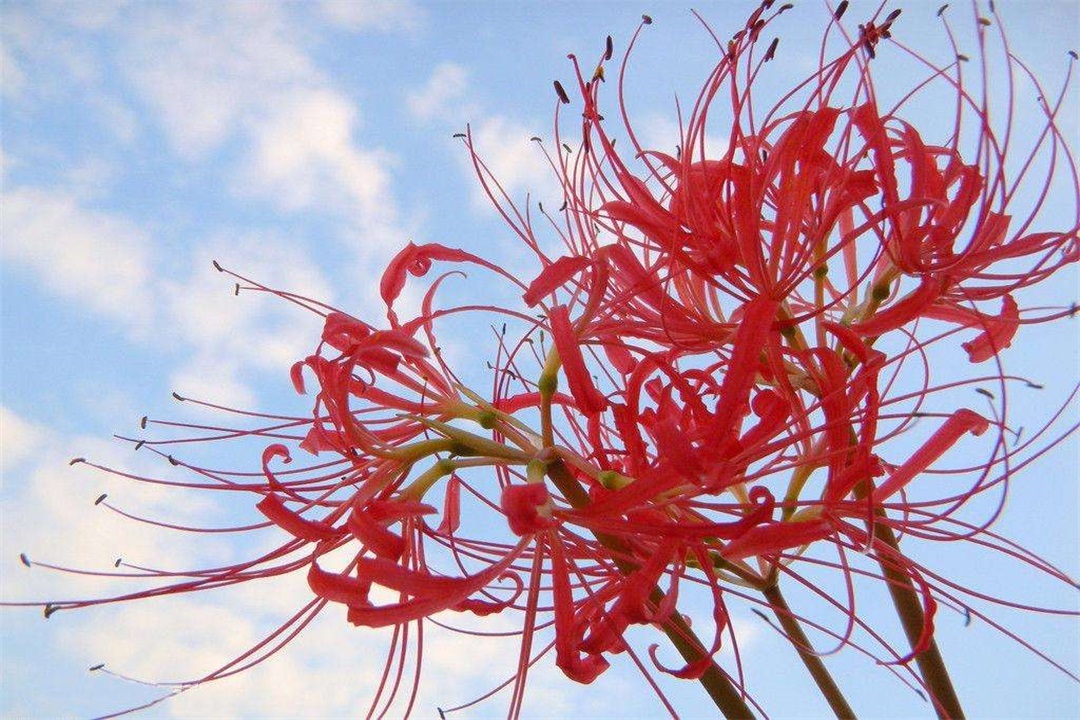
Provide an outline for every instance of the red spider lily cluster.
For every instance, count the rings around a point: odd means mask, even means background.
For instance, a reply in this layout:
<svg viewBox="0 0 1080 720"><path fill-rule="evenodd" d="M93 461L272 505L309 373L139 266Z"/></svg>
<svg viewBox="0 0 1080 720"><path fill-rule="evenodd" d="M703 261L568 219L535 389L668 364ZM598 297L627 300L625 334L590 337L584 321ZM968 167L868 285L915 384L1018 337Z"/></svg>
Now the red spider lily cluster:
<svg viewBox="0 0 1080 720"><path fill-rule="evenodd" d="M889 665L948 718L963 712L933 640L938 607L968 608L969 593L905 552L904 541L972 541L1069 585L1069 577L989 531L1009 479L1061 440L1051 430L1074 400L1075 390L1040 430L1018 437L1005 416L1007 394L1033 383L1006 373L1001 355L1025 325L1068 318L1075 308L1024 308L1023 291L1080 258L1080 204L1075 164L1055 122L1062 95L1038 94L1039 125L1023 127L1024 154L1016 156L1013 98L996 114L984 91L994 50L1008 47L993 13L975 18L976 52L937 63L908 50L893 34L899 10L851 24L841 2L828 19L816 68L778 98L758 98L755 84L783 57L769 23L791 8L768 1L729 39L716 38L717 61L667 150L642 146L626 111L624 84L634 42L651 21L646 17L619 64L610 39L594 65L574 59L573 93L558 83L554 152L540 144L562 185L562 207L535 215L513 204L463 133L481 183L535 265L529 282L472 250L411 243L386 268L380 284L386 319L372 323L289 293L271 291L326 317L320 344L291 370L296 390L315 397L312 415L234 433L271 439L262 455L262 477L208 470L168 454L169 440L138 443L203 475L197 486L250 492L261 515L285 537L278 548L238 564L180 574L144 570L134 574L168 582L118 597L49 603L45 612L216 587L291 572L304 573L314 599L264 643L198 683L232 674L277 650L323 608L338 607L353 626L394 628L394 646L370 714L409 713L421 676L403 677L410 632L443 611L515 617L521 648L509 678L509 716L519 715L531 666L549 656L570 680L590 684L620 655L629 655L666 705L657 672L699 682L725 716L746 717L768 706L748 693L754 679L717 663L721 647L738 645L729 607L754 603L772 613L839 717L852 712L800 627L805 624ZM453 362L440 327L450 322L495 328L485 390ZM888 587L909 643L897 648L855 610L866 582ZM472 282L503 281L520 303L440 305L442 283L463 268ZM874 80L885 51L923 69L908 91L883 98ZM835 618L805 617L780 594L789 583L817 595L836 611ZM627 635L635 625L657 627L683 659L673 666L658 643L643 658ZM927 93L939 93L945 123L917 123L908 108ZM1066 222L1046 229L1040 222L1055 184L1072 204ZM406 285L432 276L417 311L397 307ZM680 607L684 597L705 598L709 612L691 625ZM967 367L941 372L931 356L952 350ZM965 468L944 463L959 450L983 457ZM1039 86L1007 51L996 61ZM975 521L966 509L988 497L992 511ZM817 584L822 572L839 578L839 594ZM613 84L618 97L608 108L603 97ZM270 290L237 275L247 289Z"/></svg>

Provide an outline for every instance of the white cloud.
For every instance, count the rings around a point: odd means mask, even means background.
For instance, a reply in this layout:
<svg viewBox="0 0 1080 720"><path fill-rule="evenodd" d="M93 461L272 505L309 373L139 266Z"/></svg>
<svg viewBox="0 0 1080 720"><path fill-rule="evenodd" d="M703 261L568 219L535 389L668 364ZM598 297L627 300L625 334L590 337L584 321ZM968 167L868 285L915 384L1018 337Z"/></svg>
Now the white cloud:
<svg viewBox="0 0 1080 720"><path fill-rule="evenodd" d="M388 153L358 149L351 140L357 121L354 105L339 93L325 89L308 89L297 91L279 100L252 130L252 152L241 168L235 188L238 193L263 196L287 210L332 209L344 214L359 211L365 223L393 220L394 206L389 192Z"/></svg>
<svg viewBox="0 0 1080 720"><path fill-rule="evenodd" d="M240 147L227 174L231 192L242 197L257 197L284 212L313 211L333 215L361 228L390 227L397 223L396 203L391 191L392 155L378 147L365 147L356 140L361 121L354 101L333 85L308 54L285 6L265 3L228 3L180 8L173 12L149 5L145 19L131 25L131 45L124 64L135 86L155 111L175 152L189 161L203 161L232 142Z"/></svg>
<svg viewBox="0 0 1080 720"><path fill-rule="evenodd" d="M472 125L473 142L478 154L507 194L517 203L523 203L525 193L529 193L533 198L562 198L554 174L537 145L529 140L538 132L501 114L487 117ZM473 200L478 208L490 208L490 203L479 184L473 181ZM461 161L466 172L471 176L474 172L471 161L466 154L461 154Z"/></svg>
<svg viewBox="0 0 1080 720"><path fill-rule="evenodd" d="M25 85L25 75L13 56L8 43L4 42L0 44L0 92L4 95L17 95Z"/></svg>
<svg viewBox="0 0 1080 720"><path fill-rule="evenodd" d="M139 129L139 121L138 116L132 107L119 99L102 91L94 94L88 100L101 126L123 144L129 144L134 140Z"/></svg>
<svg viewBox="0 0 1080 720"><path fill-rule="evenodd" d="M64 187L74 196L83 201L95 200L108 195L121 171L116 162L104 159L93 155L71 165L63 171Z"/></svg>
<svg viewBox="0 0 1080 720"><path fill-rule="evenodd" d="M107 493L109 502L137 515L199 525L213 524L213 507L206 498L189 492L171 491L99 471L84 464L68 465L71 457L84 457L123 472L169 477L178 471L166 461L148 452L135 453L130 445L96 438L63 436L40 427L33 428L37 450L12 472L5 471L5 484L10 488L0 503L0 547L6 549L0 559L5 600L91 597L133 589L132 585L109 578L58 574L43 568L23 568L17 554L24 551L30 559L98 571L113 570L115 560L121 556L131 562L175 568L193 564L195 553L190 535L181 535L119 517L104 506L95 506L95 497Z"/></svg>
<svg viewBox="0 0 1080 720"><path fill-rule="evenodd" d="M453 63L442 63L435 68L424 86L406 94L406 103L410 113L419 120L428 121L438 118L444 120L451 119L456 122L459 118L467 114L465 108L461 107L461 101L468 88L468 71L463 67Z"/></svg>
<svg viewBox="0 0 1080 720"><path fill-rule="evenodd" d="M175 335L187 345L187 361L172 374L172 384L179 393L237 407L253 407L255 397L244 374L252 369L276 372L284 379L291 364L311 353L320 330L317 317L279 298L247 292L232 298L231 278L213 270L212 260L274 289L296 292L323 302L333 301L330 285L298 245L263 234L236 237L222 235L208 241L192 254L191 275L182 281L165 282L162 290L163 314Z"/></svg>
<svg viewBox="0 0 1080 720"><path fill-rule="evenodd" d="M33 272L47 288L62 297L79 302L87 309L132 327L146 322L152 314L148 292L149 239L140 227L120 216L82 207L69 194L32 188L19 188L0 195L0 227L4 241L0 245L0 255L6 263L21 266Z"/></svg>
<svg viewBox="0 0 1080 720"><path fill-rule="evenodd" d="M6 407L0 405L0 473L8 472L17 464L33 455L43 445L45 432L42 428L24 419Z"/></svg>
<svg viewBox="0 0 1080 720"><path fill-rule="evenodd" d="M397 29L415 29L423 19L423 10L410 0L321 0L318 5L319 12L325 20L341 28L352 31L363 31L367 30L386 31Z"/></svg>
<svg viewBox="0 0 1080 720"><path fill-rule="evenodd" d="M174 149L182 156L194 161L215 150L242 129L258 122L290 88L322 84L322 80L312 61L290 37L289 26L281 6L264 3L222 3L169 8L161 5L142 6L142 15L128 26L130 44L123 65L137 89L156 112Z"/></svg>

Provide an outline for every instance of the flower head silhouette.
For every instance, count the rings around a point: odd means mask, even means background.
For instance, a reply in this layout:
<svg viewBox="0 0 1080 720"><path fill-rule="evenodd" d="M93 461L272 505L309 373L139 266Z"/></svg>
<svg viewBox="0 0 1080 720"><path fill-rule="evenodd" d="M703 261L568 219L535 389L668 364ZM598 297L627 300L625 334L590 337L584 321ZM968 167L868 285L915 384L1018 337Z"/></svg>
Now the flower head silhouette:
<svg viewBox="0 0 1080 720"><path fill-rule="evenodd" d="M764 2L728 40L716 35L716 61L666 149L645 145L627 107L634 48L652 20L646 17L619 60L610 37L594 67L571 55L575 81L570 90L558 82L555 144L539 143L561 185L562 207L536 217L514 203L485 164L470 131L461 134L480 183L535 265L524 280L475 248L410 243L390 261L378 285L385 318L359 317L233 274L244 290L270 292L322 316L322 341L290 372L294 388L314 400L310 417L251 415L255 428L188 427L191 437L133 441L196 474L186 486L251 495L262 528L276 528L277 546L234 564L178 572L127 566L122 574L147 582L147 587L114 597L49 602L45 616L61 610L195 591L286 574L305 575L312 600L267 639L237 659L173 692L233 674L272 655L328 607L357 627L392 628L393 642L368 715L411 713L420 686L425 623L448 625L446 612L512 618L519 652L504 665L509 717L520 715L530 668L547 657L572 681L591 684L618 658L629 657L668 712L677 713L658 676L698 681L724 715L744 718L769 707L741 666L731 606L762 608L793 647L837 717L855 716L805 625L835 645L871 657L925 696L939 717L962 717L963 709L935 642L935 615L943 605L995 622L973 603L1018 605L938 574L929 554L908 551L929 543L966 542L1071 587L1066 574L992 532L1009 482L1076 428L1057 431L1077 391L1023 438L1006 413L1011 392L1037 386L1006 371L1002 354L1030 325L1066 319L1075 307L1031 307L1024 292L1080 258L1078 180L1057 116L1065 93L1047 94L1012 54L994 13L974 18L976 53L969 59L941 10L954 55L940 63L903 44L899 9L852 22L847 1L828 11L815 65L774 98L757 89L772 68L795 74L771 28L792 6ZM258 474L217 471L172 455L172 446L227 438L257 439L264 445ZM495 329L486 391L442 349L443 324L452 320ZM1013 80L1001 110L990 97L995 62L1039 91L1036 122L1018 120ZM505 285L521 302L439 304L443 283L461 274L468 283ZM893 598L906 645L875 624L862 608L875 591ZM673 662L658 642L642 652L638 631L656 627L681 657ZM1053 194L1071 203L1064 222L1046 227L1043 217ZM918 70L899 90L887 54ZM426 286L417 309L398 301L414 284ZM940 113L929 123L914 107L931 96ZM999 628L1049 661L1055 661L1010 629ZM790 587L806 602L804 609L784 597ZM690 618L686 602L707 608Z"/></svg>

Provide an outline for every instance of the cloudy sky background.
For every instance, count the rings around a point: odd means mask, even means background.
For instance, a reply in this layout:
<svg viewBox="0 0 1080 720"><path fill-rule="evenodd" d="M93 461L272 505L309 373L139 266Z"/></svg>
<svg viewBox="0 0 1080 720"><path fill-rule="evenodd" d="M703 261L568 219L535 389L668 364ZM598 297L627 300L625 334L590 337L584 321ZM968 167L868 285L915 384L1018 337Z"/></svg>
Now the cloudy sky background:
<svg viewBox="0 0 1080 720"><path fill-rule="evenodd" d="M456 133L468 122L489 165L513 197L560 200L530 135L550 136L554 78L570 79L567 51L594 58L610 32L620 53L644 9L654 16L633 68L644 99L634 113L645 138L669 149L675 141L672 92L686 99L713 63L709 38L686 10L632 3L388 3L372 2L255 3L4 3L2 7L2 313L2 571L4 600L79 596L107 590L105 581L64 578L21 566L17 555L84 567L110 568L116 556L177 567L232 557L241 550L126 523L92 503L104 491L124 507L175 521L224 526L228 511L193 493L160 492L66 464L79 455L136 472L162 473L161 465L109 436L136 433L140 416L199 419L197 410L170 401L172 390L234 406L303 413L305 400L292 395L287 368L312 349L320 327L312 317L265 296L232 296L232 281L212 270L211 259L275 287L294 289L370 318L377 316L377 278L383 264L409 239L460 246L515 264L512 239L479 192ZM204 596L55 615L47 624L36 609L2 612L0 716L85 718L151 699L158 691L86 672L96 662L144 679L177 679L202 674L247 648L303 604L309 593L300 576ZM336 610L325 615L279 656L246 675L186 694L148 712L151 717L349 717L360 713L382 666L380 635L351 628ZM1080 707L1076 684L989 629L948 614L940 620L942 644L972 716L1045 717L1074 715ZM1004 532L1077 574L1076 445L1073 441L1015 485ZM525 716L627 717L622 698L643 697L630 716L663 717L631 668L619 667L592 687L571 686L544 661L532 677ZM468 700L504 678L516 656L494 642L449 643L425 642L426 684L417 716ZM823 711L790 650L749 612L736 617L753 688L778 717L818 717ZM1078 46L1076 2L999 2L1017 50L1055 88L1063 77L1067 50ZM1033 329L1004 355L1010 367L1045 384L1051 398L1071 388L1078 364L1074 324ZM843 655L833 665L855 704L886 717L928 714L918 697L865 660ZM1072 669L1079 665L1076 623L1013 617L1014 626ZM799 42L824 12L808 6L784 26L779 58L797 68L811 64L816 45ZM931 4L911 3L897 29L945 54ZM723 36L742 26L748 4L704 5L703 14ZM1046 304L1066 304L1075 297L1075 272L1046 289ZM675 690L684 712L708 714L693 683ZM988 576L1008 570L957 554L952 567ZM1075 594L1031 585L1045 602L1076 608ZM465 717L500 717L507 700L498 699ZM1076 137L1075 91L1064 129Z"/></svg>

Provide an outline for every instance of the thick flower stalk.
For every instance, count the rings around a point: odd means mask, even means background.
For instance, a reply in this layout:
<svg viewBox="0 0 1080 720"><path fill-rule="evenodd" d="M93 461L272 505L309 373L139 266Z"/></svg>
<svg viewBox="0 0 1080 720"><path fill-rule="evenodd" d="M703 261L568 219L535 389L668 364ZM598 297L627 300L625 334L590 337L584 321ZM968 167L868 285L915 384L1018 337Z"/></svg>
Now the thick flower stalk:
<svg viewBox="0 0 1080 720"><path fill-rule="evenodd" d="M926 697L939 717L962 717L963 705L935 642L934 617L942 606L981 617L1052 663L1050 658L972 604L1024 605L955 582L907 547L924 541L973 544L1070 587L1067 575L991 531L1010 481L1077 428L1059 429L1077 390L1022 438L1007 414L1010 395L1039 387L1006 371L1003 353L1027 325L1067 319L1076 308L1025 305L1024 291L1080 259L1080 195L1075 164L1056 122L1064 93L1045 93L1013 55L994 12L973 19L976 53L965 57L942 8L942 22L956 52L941 64L904 46L898 9L851 22L846 1L829 10L816 68L776 97L760 96L761 77L785 61L770 24L792 7L765 2L729 40L716 37L716 62L667 149L643 146L626 106L632 51L651 19L646 17L619 62L611 38L589 73L575 57L573 93L558 82L555 150L541 143L564 193L559 210L541 210L543 229L504 192L465 132L462 137L484 188L534 262L535 275L522 280L475 249L412 243L398 253L380 278L385 318L361 318L235 275L244 290L273 292L322 316L322 341L291 369L293 387L314 400L310 417L247 414L247 428L187 426L193 437L132 441L197 474L182 486L252 495L260 519L249 528L276 528L279 545L237 564L181 571L125 566L115 572L149 584L115 597L51 601L44 613L205 589L287 574L304 575L312 600L252 651L171 692L231 675L274 654L325 608L337 608L351 626L392 629L391 649L368 715L408 715L420 687L425 623L452 627L447 613L513 617L521 643L498 689L509 688L508 717L520 715L530 668L548 658L573 682L591 683L624 657L637 666L664 707L675 715L660 676L699 682L726 717L749 717L768 710L739 664L721 666L719 651L739 647L732 606L760 608L791 644L837 717L856 714L823 658L842 648L871 657ZM171 454L183 442L256 439L263 447L259 473L213 470ZM484 375L456 365L440 345L450 325L492 328L494 352ZM1038 124L1018 127L1013 89L1001 111L989 100L995 63L1039 89ZM452 283L499 283L521 302L441 304ZM897 643L861 610L876 591L892 598L906 643ZM898 92L877 74L887 55L902 58L922 72ZM923 93L946 98L941 118L927 124L911 109ZM410 314L398 306L408 283L427 283L420 307ZM1054 192L1070 204L1050 227L1042 220ZM829 610L812 613L789 601L788 590ZM649 626L660 640L642 652L638 630ZM982 459L957 468L957 457Z"/></svg>

